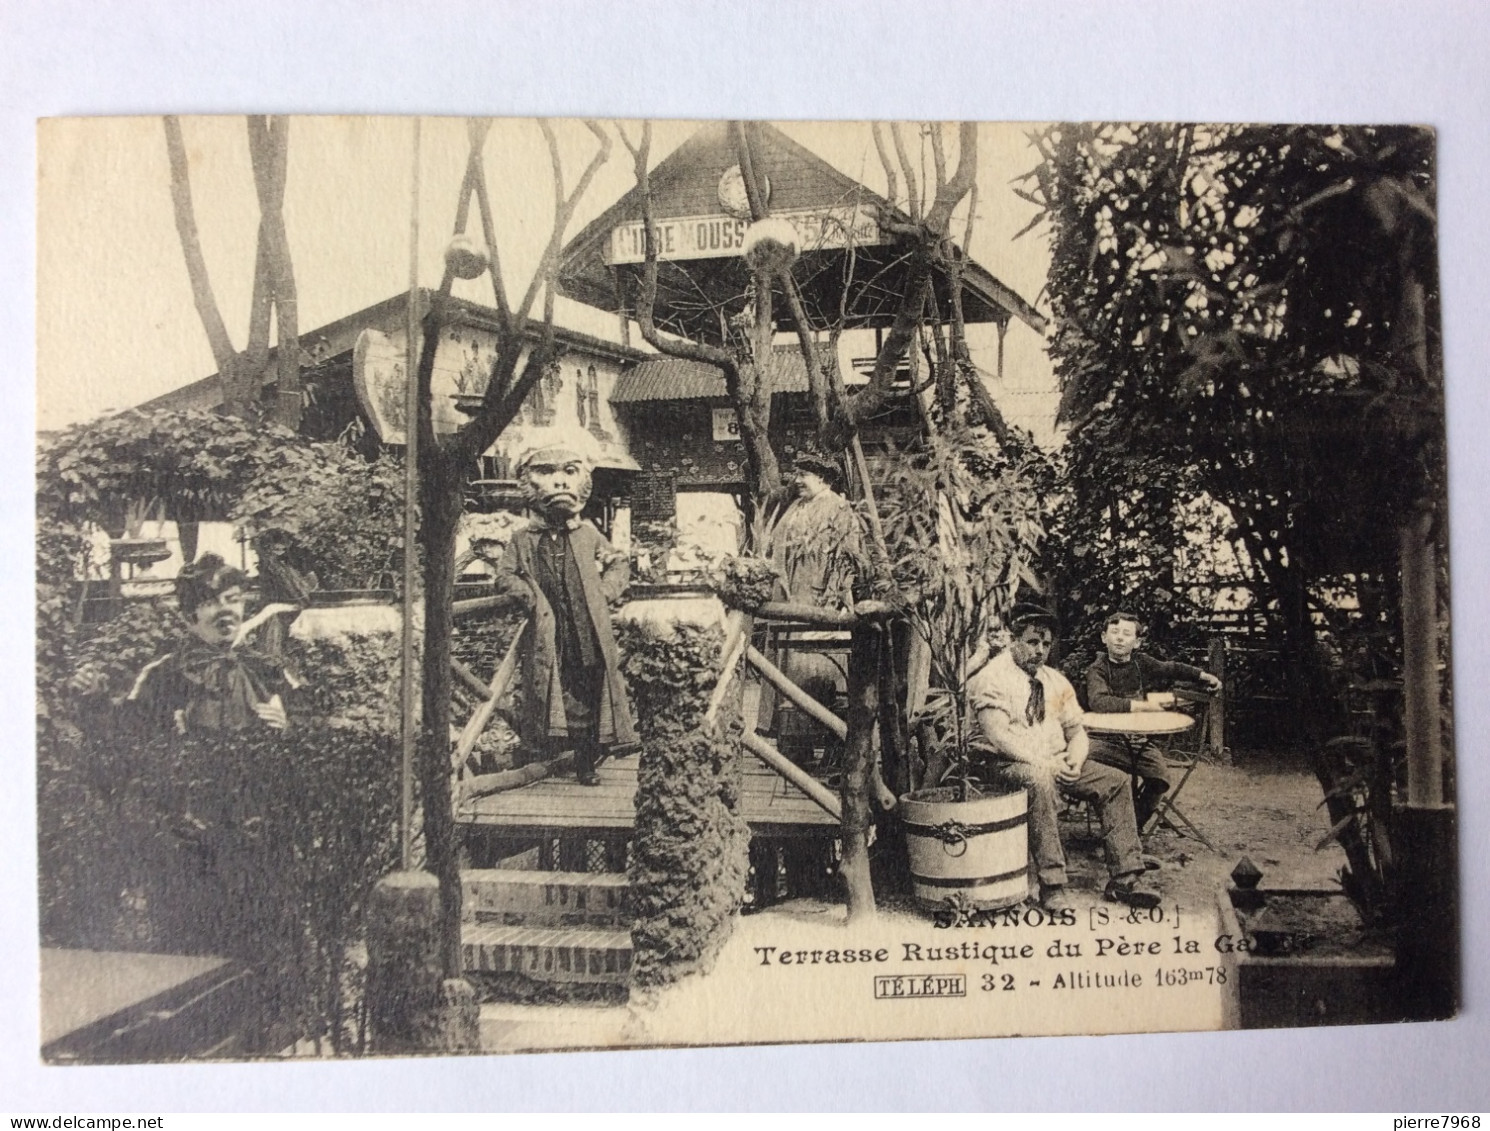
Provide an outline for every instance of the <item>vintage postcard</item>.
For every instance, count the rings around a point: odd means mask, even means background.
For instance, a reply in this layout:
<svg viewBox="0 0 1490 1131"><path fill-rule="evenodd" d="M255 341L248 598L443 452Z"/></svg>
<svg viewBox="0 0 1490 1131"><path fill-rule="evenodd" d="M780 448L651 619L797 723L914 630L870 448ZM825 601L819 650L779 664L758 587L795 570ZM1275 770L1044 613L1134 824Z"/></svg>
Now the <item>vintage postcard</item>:
<svg viewBox="0 0 1490 1131"><path fill-rule="evenodd" d="M1402 125L662 121L171 116L42 121L38 149L37 725L41 1058L52 1065L1258 1028L1451 1018L1459 1006L1459 940L1434 132Z"/></svg>

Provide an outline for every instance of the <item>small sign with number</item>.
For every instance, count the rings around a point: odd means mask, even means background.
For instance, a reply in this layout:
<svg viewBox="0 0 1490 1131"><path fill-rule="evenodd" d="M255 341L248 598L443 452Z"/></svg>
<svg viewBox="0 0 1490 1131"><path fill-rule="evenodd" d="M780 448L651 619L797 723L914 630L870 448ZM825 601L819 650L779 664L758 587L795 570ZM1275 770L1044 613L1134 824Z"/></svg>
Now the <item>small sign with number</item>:
<svg viewBox="0 0 1490 1131"><path fill-rule="evenodd" d="M738 418L733 408L717 408L712 409L712 438L716 441L738 441L740 437Z"/></svg>

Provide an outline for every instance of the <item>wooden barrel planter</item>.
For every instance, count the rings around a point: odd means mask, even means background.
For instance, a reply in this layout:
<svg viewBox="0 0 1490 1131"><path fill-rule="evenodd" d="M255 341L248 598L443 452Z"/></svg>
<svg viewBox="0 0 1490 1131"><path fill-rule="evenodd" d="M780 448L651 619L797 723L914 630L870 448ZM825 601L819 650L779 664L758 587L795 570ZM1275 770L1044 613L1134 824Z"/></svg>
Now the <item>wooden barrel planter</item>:
<svg viewBox="0 0 1490 1131"><path fill-rule="evenodd" d="M900 812L905 830L914 895L918 903L931 911L943 908L949 899L959 895L970 905L983 910L1018 905L1028 897L1027 795L1023 790L956 801L956 789L946 787L912 792L901 799Z"/></svg>

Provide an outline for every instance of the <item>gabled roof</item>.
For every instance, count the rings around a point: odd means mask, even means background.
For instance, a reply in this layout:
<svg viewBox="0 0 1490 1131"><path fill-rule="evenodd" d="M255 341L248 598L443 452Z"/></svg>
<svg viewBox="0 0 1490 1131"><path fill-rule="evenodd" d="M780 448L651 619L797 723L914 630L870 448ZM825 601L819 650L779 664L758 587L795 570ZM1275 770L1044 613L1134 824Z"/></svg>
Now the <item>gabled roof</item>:
<svg viewBox="0 0 1490 1131"><path fill-rule="evenodd" d="M722 373L718 367L691 360L654 356L619 375L609 400L612 405L704 399L724 399L728 396ZM805 393L809 391L805 364L797 346L775 348L766 375L773 393Z"/></svg>
<svg viewBox="0 0 1490 1131"><path fill-rule="evenodd" d="M363 329L402 330L409 292L402 292L374 305L299 335L302 350L318 363L351 352ZM214 409L221 403L219 374L214 374L147 401L136 407L147 410ZM642 351L581 332L555 326L555 337L563 348L628 363L652 356ZM453 297L448 300L449 324L462 324L494 332L500 328L496 309ZM427 310L432 292L426 287L418 291L420 316ZM276 351L272 349L262 385L274 384L275 370L272 361ZM530 323L528 334L534 337L542 330L538 323Z"/></svg>
<svg viewBox="0 0 1490 1131"><path fill-rule="evenodd" d="M810 211L858 214L858 210L909 225L909 217L876 193L839 171L768 123L748 123L753 161L769 182L769 206L773 214ZM719 196L721 178L738 162L728 122L706 123L650 173L654 218L660 222L685 217L727 217ZM607 262L613 231L624 225L641 223L642 205L640 190L634 187L580 232L563 250L559 276L561 293L604 310L616 310L624 287L629 306L641 272L640 264ZM727 253L717 257L663 261L659 266L658 323L689 336L711 341L718 337L716 306L744 293L749 273L739 256ZM857 326L884 326L893 318L900 292L895 285L903 270L904 238L886 237L883 243L855 247L853 281L858 292L850 317ZM970 322L1006 322L1013 316L1043 334L1047 320L1026 301L974 260L964 262L964 318ZM825 321L835 319L849 257L843 248L804 251L797 274L809 309ZM946 311L946 295L939 295Z"/></svg>

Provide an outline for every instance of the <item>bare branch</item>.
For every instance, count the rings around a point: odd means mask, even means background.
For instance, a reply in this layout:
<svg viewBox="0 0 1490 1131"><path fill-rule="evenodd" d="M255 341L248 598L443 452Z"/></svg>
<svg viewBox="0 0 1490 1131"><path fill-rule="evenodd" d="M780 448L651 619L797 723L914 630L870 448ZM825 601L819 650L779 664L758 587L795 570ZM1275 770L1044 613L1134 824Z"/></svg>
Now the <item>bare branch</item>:
<svg viewBox="0 0 1490 1131"><path fill-rule="evenodd" d="M236 355L214 297L207 268L201 247L191 194L188 163L179 121L175 116L164 116L163 121L171 175L171 193L176 225L181 242L195 305L204 328L214 360L221 374L225 376L234 366Z"/></svg>
<svg viewBox="0 0 1490 1131"><path fill-rule="evenodd" d="M735 358L725 350L702 343L664 337L655 325L655 309L658 281L658 254L649 167L651 139L651 121L644 121L640 142L634 147L622 133L623 141L632 155L637 183L642 204L644 237L644 262L641 293L635 311L643 339L661 354L714 365L726 370L726 382L731 380L730 370L735 369L734 381L738 382L738 365Z"/></svg>
<svg viewBox="0 0 1490 1131"><path fill-rule="evenodd" d="M872 124L872 133L877 153L886 177L887 183L886 198L892 206L895 204L898 190L897 175L884 141L881 122L875 120Z"/></svg>
<svg viewBox="0 0 1490 1131"><path fill-rule="evenodd" d="M810 322L803 303L798 285L789 269L783 269L778 276L797 332L799 346L807 373L809 388L820 433L825 432L830 420L829 392L824 372L821 368Z"/></svg>
<svg viewBox="0 0 1490 1131"><path fill-rule="evenodd" d="M767 202L755 168L751 147L746 130L746 124L740 121L733 121L730 126L735 139L737 158L741 170L753 221L759 221L768 215Z"/></svg>
<svg viewBox="0 0 1490 1131"><path fill-rule="evenodd" d="M272 294L277 326L277 369L278 403L275 415L278 422L293 429L299 426L301 406L297 292L283 214L283 201L286 184L289 123L287 116L266 117L249 117L250 149L260 206L260 242L264 252L259 264L267 274L267 290ZM255 294L261 293L260 283L256 277ZM250 342L250 356L256 343Z"/></svg>
<svg viewBox="0 0 1490 1131"><path fill-rule="evenodd" d="M598 141L597 149L576 183L573 192L565 196L562 189L562 169L552 129L546 119L538 119L548 143L555 184L555 211L553 227L538 268L531 281L514 319L514 332L520 334L525 332L528 317L541 287L552 286L565 233L577 205L601 166L610 158L611 136L592 120L586 120L585 125Z"/></svg>
<svg viewBox="0 0 1490 1131"><path fill-rule="evenodd" d="M900 358L904 355L921 320L930 284L928 271L913 266L908 281L912 289L898 310L889 332L884 337L869 383L846 403L843 425L851 431L862 421L882 406L889 393Z"/></svg>
<svg viewBox="0 0 1490 1131"><path fill-rule="evenodd" d="M250 368L260 369L267 363L275 290L275 274L272 240L264 214L273 191L270 182L270 141L267 120L262 116L248 116L246 123L251 161L261 216L258 229L248 336L243 356Z"/></svg>
<svg viewBox="0 0 1490 1131"><path fill-rule="evenodd" d="M504 333L510 333L512 317L500 262L499 249L482 156L485 141L491 126L491 120L484 118L468 118L468 133L470 144L468 166L474 165L473 191L477 201L483 232L489 255L488 274L492 283L495 302Z"/></svg>
<svg viewBox="0 0 1490 1131"><path fill-rule="evenodd" d="M908 211L913 221L920 221L920 197L917 179L904 144L899 122L892 122L890 128L897 157L907 184L908 202Z"/></svg>
<svg viewBox="0 0 1490 1131"><path fill-rule="evenodd" d="M638 144L633 144L626 133L623 122L614 119L613 124L624 145L632 157L634 162L641 154L643 145L650 146L650 121L643 121L642 136Z"/></svg>
<svg viewBox="0 0 1490 1131"><path fill-rule="evenodd" d="M945 185L939 186L934 199L929 205L924 223L930 231L938 235L944 235L947 230L953 210L975 184L978 143L978 128L976 122L962 122L959 129L959 151L957 168L952 177Z"/></svg>
<svg viewBox="0 0 1490 1131"><path fill-rule="evenodd" d="M946 165L943 138L942 123L933 121L929 126L929 130L933 154L936 187L938 191L944 186L946 179Z"/></svg>
<svg viewBox="0 0 1490 1131"><path fill-rule="evenodd" d="M598 142L597 149L569 194L562 193L562 164L550 123L540 118L539 124L548 142L555 187L555 210L553 228L538 266L498 351L479 414L457 433L451 457L468 463L492 444L515 415L534 384L557 356L554 321L555 283L565 232L576 208L600 167L610 158L611 136L591 119L584 123ZM544 319L541 340L530 353L521 378L513 382L528 326L529 315L541 287L544 295Z"/></svg>
<svg viewBox="0 0 1490 1131"><path fill-rule="evenodd" d="M269 235L261 218L258 234L247 342L243 355L250 368L261 368L267 361L274 296L272 258Z"/></svg>
<svg viewBox="0 0 1490 1131"><path fill-rule="evenodd" d="M962 243L962 252L967 259L971 261L972 240L974 232L978 198L978 187L975 181L970 188L968 211L964 231L964 237ZM960 273L960 260L959 262L959 275Z"/></svg>

